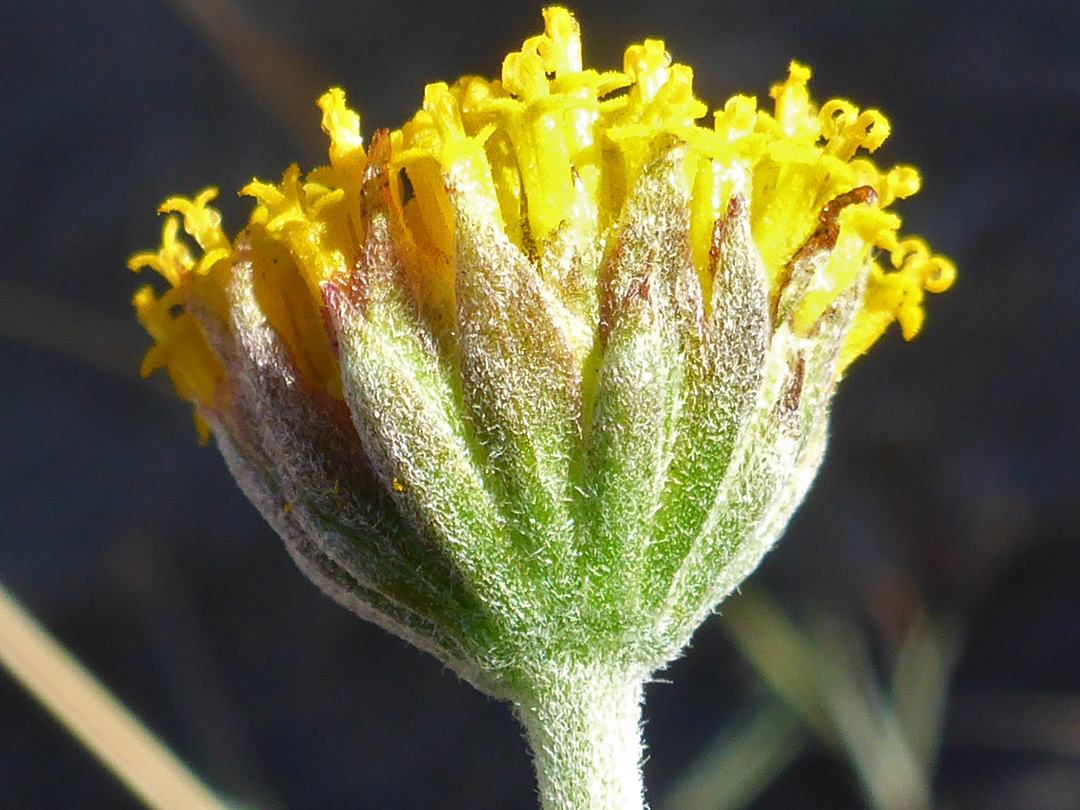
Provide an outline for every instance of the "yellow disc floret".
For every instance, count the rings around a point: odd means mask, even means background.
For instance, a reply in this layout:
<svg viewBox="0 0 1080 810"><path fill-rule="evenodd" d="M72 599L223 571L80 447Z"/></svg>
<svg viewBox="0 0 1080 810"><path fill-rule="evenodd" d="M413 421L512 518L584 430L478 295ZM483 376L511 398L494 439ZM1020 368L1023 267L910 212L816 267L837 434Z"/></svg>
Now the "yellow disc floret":
<svg viewBox="0 0 1080 810"><path fill-rule="evenodd" d="M919 173L906 165L882 171L864 155L879 149L891 131L885 115L836 98L817 107L807 91L810 69L792 61L786 80L771 88L772 112L761 109L753 97L736 95L713 113L693 95L691 68L674 62L662 41L651 38L626 49L622 70L601 72L583 66L579 25L567 10L555 7L544 10L545 30L505 57L499 79L468 77L426 86L422 108L400 129L388 134L393 197L403 224L399 237L409 280L421 308L437 323L453 319L455 216L445 182L450 169L472 203L487 208L512 242L535 260L567 220L589 210L601 250L652 145L662 135L685 142L691 253L708 302L712 285L710 258L716 226L736 194L750 201L751 233L762 256L775 306L801 257L817 247L830 251L790 313L795 330L807 332L839 295L865 276L865 295L842 354L841 371L897 320L908 340L920 330L924 292L942 292L956 274L949 260L933 255L922 241L899 236L900 219L887 208L919 190ZM349 276L364 238L360 199L370 156L365 152L358 115L347 107L343 91L334 87L318 100L329 142L329 165L302 177L298 166L289 167L279 184L252 181L242 192L258 202L242 238L248 258L257 265L257 293L270 321L285 341L304 375L337 397L341 384L323 313L322 284ZM161 209L179 213L199 255L177 239L178 220L167 220L159 253L134 256L130 266L154 268L171 287L162 297L143 287L134 300L141 320L156 341L143 368L167 367L181 397L212 408L222 371L190 312L171 314L195 299L227 321L226 274L237 252L223 234L210 189L192 199L172 198Z"/></svg>

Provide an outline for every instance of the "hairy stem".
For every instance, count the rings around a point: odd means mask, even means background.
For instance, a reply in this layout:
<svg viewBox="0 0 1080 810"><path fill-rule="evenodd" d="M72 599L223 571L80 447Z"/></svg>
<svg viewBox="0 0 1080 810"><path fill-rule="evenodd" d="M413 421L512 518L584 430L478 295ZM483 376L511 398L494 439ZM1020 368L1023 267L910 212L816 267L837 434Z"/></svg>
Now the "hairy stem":
<svg viewBox="0 0 1080 810"><path fill-rule="evenodd" d="M517 705L517 712L532 750L543 810L637 810L645 807L641 773L642 747L640 723L643 679L600 665L567 668L558 673L533 693L532 698Z"/></svg>

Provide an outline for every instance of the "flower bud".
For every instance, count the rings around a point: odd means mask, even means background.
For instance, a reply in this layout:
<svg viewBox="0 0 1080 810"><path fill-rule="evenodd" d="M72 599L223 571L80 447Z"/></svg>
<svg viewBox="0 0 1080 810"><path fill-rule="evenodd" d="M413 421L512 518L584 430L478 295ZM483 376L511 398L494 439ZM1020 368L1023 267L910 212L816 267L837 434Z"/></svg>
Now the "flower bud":
<svg viewBox="0 0 1080 810"><path fill-rule="evenodd" d="M230 243L210 205L214 190L162 205L179 214L193 245L178 238L180 220L170 215L159 252L132 257L131 266L154 268L169 285L160 297L149 286L134 298L139 317L155 340L143 372L167 368L205 438L211 432L241 487L283 539L301 569L340 603L433 654L482 690L526 704L563 672L599 666L637 684L679 652L700 622L759 563L808 489L825 452L828 409L837 381L859 356L897 319L906 339L922 326L923 295L950 286L954 267L918 240L900 237L892 202L917 191L919 179L913 168L879 169L861 153L877 150L890 129L882 114L837 99L815 107L806 89L810 71L794 62L785 81L772 88L773 112L737 95L706 120L707 107L693 96L691 68L674 63L657 39L627 49L622 72L583 69L577 22L559 7L545 10L546 31L505 59L500 80L470 77L426 87L422 109L396 132L378 130L365 151L358 118L337 88L320 98L330 164L304 175L290 166L280 184L253 182L242 192L257 200L249 225Z"/></svg>

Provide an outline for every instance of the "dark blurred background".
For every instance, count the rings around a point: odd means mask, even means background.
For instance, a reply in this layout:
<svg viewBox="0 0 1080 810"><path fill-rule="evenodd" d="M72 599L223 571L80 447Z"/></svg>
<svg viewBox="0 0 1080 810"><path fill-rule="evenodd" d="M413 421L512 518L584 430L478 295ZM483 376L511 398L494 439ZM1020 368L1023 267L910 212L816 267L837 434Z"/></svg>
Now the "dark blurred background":
<svg viewBox="0 0 1080 810"><path fill-rule="evenodd" d="M1080 808L1080 468L1077 238L1080 210L1080 4L1065 2L719 2L575 2L589 64L618 68L626 43L661 35L677 60L694 66L697 95L715 107L736 91L766 95L794 57L814 67L814 97L840 96L887 111L895 134L877 158L921 167L925 190L900 206L907 227L956 260L960 275L952 292L928 301L925 331L907 346L894 331L852 368L834 406L831 450L811 496L763 567L648 691L646 781L656 809L904 807L912 758L936 808ZM369 135L376 126L396 126L418 106L424 82L475 72L496 75L504 54L541 29L539 5L191 0L6 1L0 12L0 579L215 788L261 808L531 808L536 802L525 745L506 708L478 694L428 658L332 604L297 572L279 542L237 490L214 448L198 446L188 407L170 395L164 374L143 382L136 372L147 343L127 304L139 281L123 267L129 253L158 244L157 204L166 196L219 184L228 231L242 226L247 206L231 193L256 175L275 180L290 161L309 167L326 162L315 96L331 82L344 86ZM14 683L0 676L0 807L129 808L137 803ZM792 645L810 654L803 672L783 672L776 663Z"/></svg>

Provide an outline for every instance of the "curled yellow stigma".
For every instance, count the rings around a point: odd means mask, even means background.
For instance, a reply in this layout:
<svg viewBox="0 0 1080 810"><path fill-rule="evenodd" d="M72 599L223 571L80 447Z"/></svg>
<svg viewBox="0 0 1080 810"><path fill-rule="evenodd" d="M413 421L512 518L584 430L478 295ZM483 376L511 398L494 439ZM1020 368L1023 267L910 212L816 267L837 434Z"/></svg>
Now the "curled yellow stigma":
<svg viewBox="0 0 1080 810"><path fill-rule="evenodd" d="M841 370L873 344L894 320L908 340L922 327L924 293L945 291L956 276L953 265L916 238L903 237L892 203L919 190L919 172L906 165L881 170L867 157L887 139L890 127L883 113L834 98L819 106L809 96L810 69L792 61L786 79L771 88L772 111L760 108L755 98L737 94L713 112L692 94L693 69L673 61L662 40L649 39L626 49L621 71L584 68L578 23L566 9L544 9L545 30L505 57L499 78L468 77L426 86L421 109L401 128L388 134L392 194L404 225L398 234L413 294L434 323L446 322L454 303L454 216L445 178L451 169L474 203L491 211L511 241L536 261L569 220L586 220L601 251L656 137L667 134L686 144L685 171L692 255L707 301L711 292L710 257L716 226L736 194L750 201L751 234L762 256L774 300L815 246L829 249L791 316L797 330L809 331L834 300L867 272L862 305L842 351ZM325 319L321 284L348 276L362 244L361 197L368 162L358 115L347 107L343 90L332 88L317 101L329 141L329 164L305 175L292 165L278 183L254 181L241 191L257 202L241 240L257 269L257 293L269 319L288 344L301 371L334 395L341 395L338 371ZM178 240L178 219L167 220L160 252L132 257L131 266L154 268L171 288L160 297L145 287L134 298L139 317L156 341L143 368L167 367L180 395L202 408L213 408L223 371L185 305L196 298L225 321L227 269L237 252L223 234L211 189L191 199L169 199L161 209L179 214L197 249Z"/></svg>

